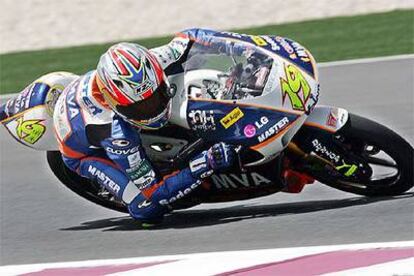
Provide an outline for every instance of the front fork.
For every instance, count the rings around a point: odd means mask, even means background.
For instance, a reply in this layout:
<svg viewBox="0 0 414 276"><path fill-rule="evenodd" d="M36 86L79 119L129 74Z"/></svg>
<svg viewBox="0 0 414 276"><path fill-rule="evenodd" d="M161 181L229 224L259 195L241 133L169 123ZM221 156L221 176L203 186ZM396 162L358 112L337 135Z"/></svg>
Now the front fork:
<svg viewBox="0 0 414 276"><path fill-rule="evenodd" d="M287 147L287 153L288 151L287 157L291 163L288 165L294 165L292 169L296 169L300 171L307 167L310 167L314 169L321 170L325 170L327 169L331 171L335 170L335 165L328 160L318 155L309 154L304 151L294 142L290 142Z"/></svg>
<svg viewBox="0 0 414 276"><path fill-rule="evenodd" d="M295 138L289 144L287 150L291 165L296 170L306 173L322 182L327 179L340 179L344 181L348 181L354 178L363 179L370 175L369 168L364 161L353 153L351 148L348 148L347 141L342 141L341 130L336 133L327 132L318 128L304 126L299 132Z"/></svg>

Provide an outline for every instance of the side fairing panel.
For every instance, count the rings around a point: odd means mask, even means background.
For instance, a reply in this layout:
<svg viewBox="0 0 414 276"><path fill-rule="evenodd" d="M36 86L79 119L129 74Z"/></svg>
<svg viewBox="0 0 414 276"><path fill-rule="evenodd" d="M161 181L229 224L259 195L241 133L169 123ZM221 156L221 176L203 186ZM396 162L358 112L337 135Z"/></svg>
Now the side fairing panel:
<svg viewBox="0 0 414 276"><path fill-rule="evenodd" d="M222 141L230 143L242 145L256 149L259 149L279 137L278 136L295 124L300 115L275 109L264 109L249 105L239 104L234 104L226 102L209 101L201 100L189 100L188 105L188 113L187 117L188 123L191 129L198 133L198 135L207 141L213 142ZM272 154L280 151L284 148L282 147L272 151L265 154Z"/></svg>
<svg viewBox="0 0 414 276"><path fill-rule="evenodd" d="M326 130L330 132L336 132L344 126L348 120L349 115L347 110L342 108L327 106L320 105L315 107L311 113L307 118L304 124L310 126L315 127Z"/></svg>
<svg viewBox="0 0 414 276"><path fill-rule="evenodd" d="M19 142L28 147L39 150L57 150L58 146L54 137L53 126L53 120L48 114L44 105L40 105L27 110L14 117L3 124L12 136Z"/></svg>
<svg viewBox="0 0 414 276"><path fill-rule="evenodd" d="M3 107L6 118L1 122L15 140L24 145L37 150L57 150L58 148L54 134L53 119L53 113L56 102L62 92L67 85L78 77L77 76L66 72L56 72L44 76L34 82L15 97L7 101Z"/></svg>

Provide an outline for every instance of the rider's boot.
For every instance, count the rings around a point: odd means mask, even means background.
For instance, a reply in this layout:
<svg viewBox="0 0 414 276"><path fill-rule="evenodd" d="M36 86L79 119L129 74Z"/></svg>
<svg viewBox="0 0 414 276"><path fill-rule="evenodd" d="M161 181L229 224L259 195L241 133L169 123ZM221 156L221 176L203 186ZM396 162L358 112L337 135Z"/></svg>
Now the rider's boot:
<svg viewBox="0 0 414 276"><path fill-rule="evenodd" d="M164 215L170 211L166 206L163 206L154 201L149 200L140 193L134 199L128 206L128 210L131 216L140 223L143 228L152 228L157 226L161 224L163 220Z"/></svg>

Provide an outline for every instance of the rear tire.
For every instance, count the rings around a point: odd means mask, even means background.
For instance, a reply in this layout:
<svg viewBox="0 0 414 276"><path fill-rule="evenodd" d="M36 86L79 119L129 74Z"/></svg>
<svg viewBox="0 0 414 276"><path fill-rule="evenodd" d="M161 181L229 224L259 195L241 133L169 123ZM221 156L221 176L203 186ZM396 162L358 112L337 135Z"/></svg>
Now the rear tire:
<svg viewBox="0 0 414 276"><path fill-rule="evenodd" d="M109 209L121 212L128 213L126 206L122 203L118 201L112 201L106 198L99 195L100 188L99 184L91 180L82 177L77 174L68 168L67 168L62 159L61 153L58 151L47 151L47 160L49 165L55 176L59 179L62 184L80 196L94 203Z"/></svg>

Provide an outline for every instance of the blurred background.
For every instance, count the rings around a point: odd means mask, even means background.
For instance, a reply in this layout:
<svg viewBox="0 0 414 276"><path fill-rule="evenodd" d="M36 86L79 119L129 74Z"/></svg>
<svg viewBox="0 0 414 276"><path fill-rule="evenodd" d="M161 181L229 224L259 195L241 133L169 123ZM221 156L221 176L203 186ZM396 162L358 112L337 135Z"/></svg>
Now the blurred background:
<svg viewBox="0 0 414 276"><path fill-rule="evenodd" d="M99 57L106 49L110 43L117 41L136 41L148 47L153 47L168 42L174 33L186 28L201 27L223 30L232 30L250 34L275 34L289 37L304 44L319 61L340 60L344 59L390 55L413 52L412 37L414 25L413 16L414 0L316 0L312 1L296 0L250 0L246 1L232 0L211 1L195 0L180 0L176 1L162 0L110 0L106 1L86 0L2 0L0 12L0 94L18 92L29 82L45 73L58 70L68 71L80 74L94 68Z"/></svg>
<svg viewBox="0 0 414 276"><path fill-rule="evenodd" d="M182 29L196 26L200 27L217 28L222 30L291 22L338 16L365 14L414 7L414 0L316 0L312 1L294 0L249 0L245 1L233 0L210 1L200 0L154 0L150 1L140 0L110 0L106 1L86 0L2 0L2 8L0 12L0 36L2 40L0 53L15 52L23 50L29 50L99 43L111 41L126 40L172 34Z"/></svg>

